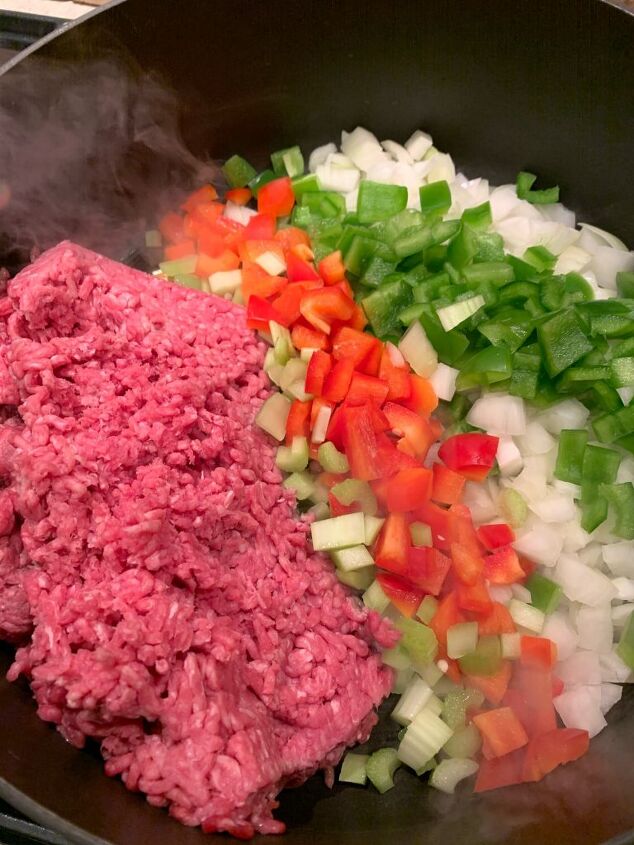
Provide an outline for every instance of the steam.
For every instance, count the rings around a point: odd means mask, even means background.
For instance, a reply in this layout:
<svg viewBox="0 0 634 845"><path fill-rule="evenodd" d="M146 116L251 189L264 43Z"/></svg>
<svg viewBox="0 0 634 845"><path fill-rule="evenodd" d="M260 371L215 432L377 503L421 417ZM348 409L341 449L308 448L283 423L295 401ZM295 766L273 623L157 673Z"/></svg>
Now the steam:
<svg viewBox="0 0 634 845"><path fill-rule="evenodd" d="M143 232L155 226L160 213L175 207L186 192L206 181L218 181L218 170L214 163L197 160L185 146L179 134L179 104L174 94L150 77L136 74L120 62L101 59L75 66L46 60L15 67L0 78L0 264L14 269L27 262L33 250L41 251L67 237L118 260L144 243Z"/></svg>

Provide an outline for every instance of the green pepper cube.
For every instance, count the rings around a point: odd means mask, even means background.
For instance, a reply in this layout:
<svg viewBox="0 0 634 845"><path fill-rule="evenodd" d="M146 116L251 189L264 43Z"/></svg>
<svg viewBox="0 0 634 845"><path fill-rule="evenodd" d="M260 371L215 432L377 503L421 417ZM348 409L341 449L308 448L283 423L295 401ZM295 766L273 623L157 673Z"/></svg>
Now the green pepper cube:
<svg viewBox="0 0 634 845"><path fill-rule="evenodd" d="M229 184L232 188L244 187L257 176L256 171L250 163L238 155L234 155L227 160L222 168L223 173Z"/></svg>
<svg viewBox="0 0 634 845"><path fill-rule="evenodd" d="M586 446L583 456L582 475L583 482L612 484L616 479L619 465L622 457L618 451L608 448L591 444Z"/></svg>
<svg viewBox="0 0 634 845"><path fill-rule="evenodd" d="M589 433L585 430L564 429L560 432L557 459L554 474L557 479L574 484L581 484L583 475L583 460Z"/></svg>
<svg viewBox="0 0 634 845"><path fill-rule="evenodd" d="M537 334L542 350L545 365L549 375L553 377L557 375L593 350L593 345L588 337L581 319L573 307L552 315L537 327Z"/></svg>
<svg viewBox="0 0 634 845"><path fill-rule="evenodd" d="M270 182L276 179L277 177L273 170L267 169L255 175L249 180L248 185L254 196L258 195L260 189Z"/></svg>
<svg viewBox="0 0 634 845"><path fill-rule="evenodd" d="M492 224L492 214L489 200L485 202L477 206L466 209L462 215L462 221L475 229L485 229Z"/></svg>
<svg viewBox="0 0 634 845"><path fill-rule="evenodd" d="M433 214L441 216L449 210L452 201L450 188L446 180L440 180L420 187L419 192L421 211L426 215L431 215Z"/></svg>
<svg viewBox="0 0 634 845"><path fill-rule="evenodd" d="M557 609L562 595L562 590L560 586L548 578L536 572L531 575L526 584L526 586L531 594L531 604L545 614L551 614Z"/></svg>
<svg viewBox="0 0 634 845"><path fill-rule="evenodd" d="M406 187L375 182L369 180L365 180L360 183L357 205L357 215L360 223L366 225L387 219L399 213L407 207L408 197L408 191Z"/></svg>
<svg viewBox="0 0 634 845"><path fill-rule="evenodd" d="M615 514L615 521L613 532L617 537L626 540L634 539L634 486L630 481L619 484L603 484L599 486L598 493L606 502L606 511L608 501Z"/></svg>
<svg viewBox="0 0 634 845"><path fill-rule="evenodd" d="M621 271L616 274L617 291L620 297L629 298L634 299L634 272Z"/></svg>
<svg viewBox="0 0 634 845"><path fill-rule="evenodd" d="M286 176L295 177L303 174L304 170L304 158L298 145L277 151L271 154L271 161L273 170L277 176Z"/></svg>

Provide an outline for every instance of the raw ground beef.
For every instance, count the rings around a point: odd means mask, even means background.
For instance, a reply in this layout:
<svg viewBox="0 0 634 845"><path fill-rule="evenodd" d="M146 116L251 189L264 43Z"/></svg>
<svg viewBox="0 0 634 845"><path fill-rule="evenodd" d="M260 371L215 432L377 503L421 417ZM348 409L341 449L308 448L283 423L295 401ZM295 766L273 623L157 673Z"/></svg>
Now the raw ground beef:
<svg viewBox="0 0 634 845"><path fill-rule="evenodd" d="M27 676L42 716L78 747L89 737L99 738L108 771L186 824L242 835L282 832L284 826L272 818L278 791L336 763L347 745L366 738L376 719L375 708L390 689L390 671L382 666L374 645L393 645L396 634L339 584L327 560L309 551L307 523L296 517L291 496L283 490L271 443L252 421L269 388L262 370L263 345L245 326L244 311L223 300L163 282L63 242L13 279L0 305L0 550L0 636L19 645L10 677Z"/></svg>

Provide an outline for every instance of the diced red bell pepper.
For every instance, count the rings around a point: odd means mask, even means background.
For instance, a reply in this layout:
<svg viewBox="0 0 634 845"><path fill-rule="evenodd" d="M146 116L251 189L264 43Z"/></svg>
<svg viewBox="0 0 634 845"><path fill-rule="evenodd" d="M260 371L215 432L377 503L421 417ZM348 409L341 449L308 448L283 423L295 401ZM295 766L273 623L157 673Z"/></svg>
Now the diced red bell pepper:
<svg viewBox="0 0 634 845"><path fill-rule="evenodd" d="M479 768L474 789L475 794L507 786L515 785L523 782L523 764L525 753L523 748L504 756L482 761Z"/></svg>
<svg viewBox="0 0 634 845"><path fill-rule="evenodd" d="M447 510L442 508L430 501L426 503L421 507L417 509L416 516L417 519L429 525L432 531L433 542L435 546L441 549L449 549L451 540L451 516Z"/></svg>
<svg viewBox="0 0 634 845"><path fill-rule="evenodd" d="M258 192L257 198L258 212L266 214L270 214L277 218L288 216L291 212L295 203L295 196L293 191L291 179L288 177L282 177L271 181L261 187Z"/></svg>
<svg viewBox="0 0 634 845"><path fill-rule="evenodd" d="M345 505L338 500L331 490L328 495L328 500L331 516L334 517L356 512L360 510L359 505L353 502L349 505Z"/></svg>
<svg viewBox="0 0 634 845"><path fill-rule="evenodd" d="M420 467L420 461L405 452L401 451L386 434L377 431L376 422L376 418L373 418L373 424L377 433L377 438L378 460L381 472L380 473L380 478L388 478L400 470ZM375 409L381 411L372 404L373 414Z"/></svg>
<svg viewBox="0 0 634 845"><path fill-rule="evenodd" d="M479 636L492 635L498 635L504 633L514 633L516 629L515 624L508 609L499 602L493 602L490 611L486 614L479 614L477 619Z"/></svg>
<svg viewBox="0 0 634 845"><path fill-rule="evenodd" d="M290 325L294 324L301 318L300 305L301 300L304 294L308 290L317 289L323 284L320 282L300 282L296 283L287 284L279 295L273 300L273 304L279 312L285 315Z"/></svg>
<svg viewBox="0 0 634 845"><path fill-rule="evenodd" d="M385 520L376 543L374 558L377 566L398 574L404 574L407 569L409 548L411 543L407 518L401 513L390 513Z"/></svg>
<svg viewBox="0 0 634 845"><path fill-rule="evenodd" d="M519 562L518 556L514 549L510 546L506 546L498 549L485 557L485 576L492 584L509 585L524 580L526 576Z"/></svg>
<svg viewBox="0 0 634 845"><path fill-rule="evenodd" d="M240 206L246 206L252 197L252 193L250 189L246 187L234 188L226 191L225 196L226 200Z"/></svg>
<svg viewBox="0 0 634 845"><path fill-rule="evenodd" d="M329 340L327 335L320 331L300 324L295 324L291 331L291 336L293 344L297 349L308 348L326 350L329 345Z"/></svg>
<svg viewBox="0 0 634 845"><path fill-rule="evenodd" d="M269 331L269 322L274 321L285 326L285 318L266 300L256 295L252 295L249 300L247 307L247 326L253 329L265 331Z"/></svg>
<svg viewBox="0 0 634 845"><path fill-rule="evenodd" d="M324 486L329 489L345 480L348 477L346 473L342 474L327 472L320 472L317 477L317 481Z"/></svg>
<svg viewBox="0 0 634 845"><path fill-rule="evenodd" d="M275 240L281 244L284 251L286 252L300 245L310 248L310 239L307 233L303 230L297 227L291 226L287 226L278 230L275 235Z"/></svg>
<svg viewBox="0 0 634 845"><path fill-rule="evenodd" d="M425 415L430 415L438 406L438 398L429 380L411 372L410 377L411 389L409 397L403 402L406 406L417 413Z"/></svg>
<svg viewBox="0 0 634 845"><path fill-rule="evenodd" d="M528 744L528 737L524 728L511 707L505 706L485 712L473 717L473 721L487 743L488 747L495 757L500 757L510 753Z"/></svg>
<svg viewBox="0 0 634 845"><path fill-rule="evenodd" d="M329 354L321 350L316 350L311 356L307 369L305 383L305 388L306 392L314 396L321 396L324 386L324 382L332 367L332 360Z"/></svg>
<svg viewBox="0 0 634 845"><path fill-rule="evenodd" d="M389 431L389 422L379 407L375 403L369 402L365 404L367 405L375 432L380 433Z"/></svg>
<svg viewBox="0 0 634 845"><path fill-rule="evenodd" d="M450 505L459 503L462 496L465 480L463 476L440 463L434 463L432 468L433 472L433 481L432 500L438 503Z"/></svg>
<svg viewBox="0 0 634 845"><path fill-rule="evenodd" d="M458 583L456 588L459 606L464 610L479 614L487 615L490 611L492 606L492 601L485 583L482 578L471 584Z"/></svg>
<svg viewBox="0 0 634 845"><path fill-rule="evenodd" d="M194 236L199 238L202 234L212 229L218 229L215 225L217 221L223 213L224 207L221 203L213 202L200 204L191 210L184 220L185 230Z"/></svg>
<svg viewBox="0 0 634 845"><path fill-rule="evenodd" d="M239 254L242 261L248 261L255 262L264 255L271 254L275 256L280 262L285 263L284 253L280 244L276 241L272 239L253 239L249 240L244 240L239 246Z"/></svg>
<svg viewBox="0 0 634 845"><path fill-rule="evenodd" d="M394 511L405 512L414 510L428 500L431 491L432 477L431 470L419 466L399 470L389 478L381 481L376 485L376 491L381 501L385 503L388 511Z"/></svg>
<svg viewBox="0 0 634 845"><path fill-rule="evenodd" d="M167 261L175 260L193 255L196 253L196 247L194 241L188 239L172 244L165 245L164 252Z"/></svg>
<svg viewBox="0 0 634 845"><path fill-rule="evenodd" d="M439 456L446 466L461 473L467 477L479 480L486 476L494 464L498 446L499 439L490 435L475 433L466 433L453 436L444 441L439 451Z"/></svg>
<svg viewBox="0 0 634 845"><path fill-rule="evenodd" d="M168 213L159 222L158 228L164 239L174 244L185 239L184 222L182 216L176 213Z"/></svg>
<svg viewBox="0 0 634 845"><path fill-rule="evenodd" d="M349 282L345 279L332 286L342 291L350 300L354 300L354 292Z"/></svg>
<svg viewBox="0 0 634 845"><path fill-rule="evenodd" d="M271 214L257 214L250 218L245 228L244 237L245 242L251 241L269 243L274 240L276 229L276 220ZM283 248L275 241L276 246L279 248L279 252L275 249L275 254L280 255L283 259ZM262 251L272 251L266 248Z"/></svg>
<svg viewBox="0 0 634 845"><path fill-rule="evenodd" d="M182 203L181 208L186 211L191 211L199 205L203 203L207 203L215 201L218 197L217 190L212 186L207 184L202 186L195 191Z"/></svg>
<svg viewBox="0 0 634 845"><path fill-rule="evenodd" d="M554 666L557 660L557 646L553 641L547 638L527 635L522 635L520 639L520 649L521 647L520 661L522 665L536 667L549 670Z"/></svg>
<svg viewBox="0 0 634 845"><path fill-rule="evenodd" d="M326 334L330 334L332 323L337 320L347 320L352 314L354 310L354 302L342 291L336 287L326 287L321 289L307 292L302 299L300 305L300 310L305 319L313 326Z"/></svg>
<svg viewBox="0 0 634 845"><path fill-rule="evenodd" d="M379 375L380 362L382 353L382 345L377 343L366 358L359 364L359 370L368 375L375 376ZM363 310L359 306L355 305L355 312L348 322L349 327L362 332L367 323ZM358 311L361 312L363 319L358 319Z"/></svg>
<svg viewBox="0 0 634 845"><path fill-rule="evenodd" d="M380 347L380 341L373 336L346 326L344 326L336 331L333 335L332 340L332 349L334 358L338 360L351 360L356 368L361 365L364 361L376 347Z"/></svg>
<svg viewBox="0 0 634 845"><path fill-rule="evenodd" d="M336 250L323 258L318 265L319 274L327 285L333 285L346 279L345 266L343 262L342 254L340 250Z"/></svg>
<svg viewBox="0 0 634 845"><path fill-rule="evenodd" d="M198 252L213 258L217 257L228 251L232 253L237 258L237 254L231 249L229 249L225 241L225 234L215 227L208 227L196 233ZM237 266L239 266L239 260Z"/></svg>
<svg viewBox="0 0 634 845"><path fill-rule="evenodd" d="M408 563L406 573L409 580L426 593L436 596L440 594L451 565L451 559L433 547L415 547L411 546L408 553Z"/></svg>
<svg viewBox="0 0 634 845"><path fill-rule="evenodd" d="M424 595L423 591L418 589L401 576L386 572L380 572L376 574L376 579L386 595L398 610L405 616L409 618L413 617L419 607Z"/></svg>
<svg viewBox="0 0 634 845"><path fill-rule="evenodd" d="M337 406L334 410L327 431L326 439L334 444L340 451L344 449L344 425L345 421L344 417L345 411L347 407L345 403Z"/></svg>
<svg viewBox="0 0 634 845"><path fill-rule="evenodd" d="M552 694L553 698L563 693L565 686L562 680L558 677L553 675L552 678Z"/></svg>
<svg viewBox="0 0 634 845"><path fill-rule="evenodd" d="M489 702L494 705L499 705L504 698L512 675L512 667L510 661L502 661L501 665L497 672L491 675L475 675L465 674L465 685L473 687L481 691Z"/></svg>
<svg viewBox="0 0 634 845"><path fill-rule="evenodd" d="M447 636L447 632L449 628L456 624L466 621L466 618L458 606L456 593L452 591L441 599L434 615L429 624L435 633L442 650L446 653Z"/></svg>
<svg viewBox="0 0 634 845"><path fill-rule="evenodd" d="M287 276L290 282L307 281L313 281L320 280L320 276L311 264L304 260L298 257L294 251L288 251L286 254L287 272Z"/></svg>
<svg viewBox="0 0 634 845"><path fill-rule="evenodd" d="M392 402L388 402L384 405L383 410L390 423L393 432L400 436L404 436L413 448L417 457L424 459L430 447L436 438L429 421L401 405Z"/></svg>
<svg viewBox="0 0 634 845"><path fill-rule="evenodd" d="M349 391L354 370L354 365L352 361L348 360L340 360L336 362L327 375L324 382L322 394L325 398L334 403L342 402Z"/></svg>
<svg viewBox="0 0 634 845"><path fill-rule="evenodd" d="M271 276L258 265L246 259L242 266L242 294L247 307L252 295L267 299L280 293L288 283L286 278L282 276ZM227 254L235 259L237 268L239 260L234 253L227 250ZM286 319L285 315L272 303L273 308Z"/></svg>
<svg viewBox="0 0 634 845"><path fill-rule="evenodd" d="M471 512L465 505L459 503L451 506L449 511L451 520L451 535L452 541L459 544L475 556L480 556L481 552L481 548L478 542Z"/></svg>
<svg viewBox="0 0 634 845"><path fill-rule="evenodd" d="M518 555L520 566L521 566L526 578L530 577L537 568L537 565L532 561L522 555Z"/></svg>
<svg viewBox="0 0 634 845"><path fill-rule="evenodd" d="M481 578L484 568L484 563L481 557L473 553L472 551L458 543L451 543L451 553L454 571L459 580L464 584L469 585L475 585Z"/></svg>
<svg viewBox="0 0 634 845"><path fill-rule="evenodd" d="M478 538L488 551L492 551L504 546L510 545L515 539L515 535L511 527L506 523L494 523L480 526L477 530Z"/></svg>
<svg viewBox="0 0 634 845"><path fill-rule="evenodd" d="M379 368L379 377L388 383L388 399L392 401L397 402L408 399L412 391L409 367L404 363L401 365L395 364L392 360L390 353L390 348L395 349L392 344L386 343L383 348Z"/></svg>
<svg viewBox="0 0 634 845"><path fill-rule="evenodd" d="M344 450L348 459L352 476L361 480L371 481L381 477L382 473L376 433L374 428L370 411L367 406L346 406L342 413L341 423L343 427L342 436Z"/></svg>
<svg viewBox="0 0 634 845"><path fill-rule="evenodd" d="M314 253L310 246L310 240L308 243L300 242L293 245L290 250L296 257L309 264L314 261ZM322 281L320 276L318 280Z"/></svg>
<svg viewBox="0 0 634 845"><path fill-rule="evenodd" d="M588 751L589 745L589 733L585 730L566 728L559 728L532 738L527 747L522 769L522 777L525 782L537 782L560 765L568 763L578 759Z"/></svg>
<svg viewBox="0 0 634 845"><path fill-rule="evenodd" d="M380 407L385 401L388 391L388 386L386 382L378 378L361 373L355 372L352 377L349 390L347 396L347 401L351 404L362 404L368 401Z"/></svg>
<svg viewBox="0 0 634 845"><path fill-rule="evenodd" d="M198 255L195 270L195 274L202 278L207 278L214 273L218 272L238 269L240 265L240 260L231 250L225 249L222 253L213 257L201 253Z"/></svg>
<svg viewBox="0 0 634 845"><path fill-rule="evenodd" d="M310 437L310 422L312 406L312 401L306 401L294 400L291 405L286 425L286 435L285 439L286 445L291 445L294 437Z"/></svg>
<svg viewBox="0 0 634 845"><path fill-rule="evenodd" d="M521 720L529 736L535 736L555 729L557 725L556 715L553 702L552 677L550 671L539 667L518 665L513 674L512 686L506 694L504 700L513 707Z"/></svg>

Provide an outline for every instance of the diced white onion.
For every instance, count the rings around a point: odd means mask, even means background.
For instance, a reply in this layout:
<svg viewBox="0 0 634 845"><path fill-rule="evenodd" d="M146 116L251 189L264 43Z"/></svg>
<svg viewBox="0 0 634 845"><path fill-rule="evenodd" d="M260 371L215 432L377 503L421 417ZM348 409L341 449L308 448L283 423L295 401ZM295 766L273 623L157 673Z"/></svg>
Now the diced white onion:
<svg viewBox="0 0 634 845"><path fill-rule="evenodd" d="M615 235L588 223L580 222L579 225L582 231L582 236L590 232L599 243L623 251L627 251L627 246L618 238Z"/></svg>
<svg viewBox="0 0 634 845"><path fill-rule="evenodd" d="M548 525L540 522L533 525L519 536L513 544L516 550L537 563L550 567L555 566L563 547L563 539L560 532Z"/></svg>
<svg viewBox="0 0 634 845"><path fill-rule="evenodd" d="M511 586L505 585L489 584L488 587L489 593L492 600L501 604L507 605L513 597L513 591Z"/></svg>
<svg viewBox="0 0 634 845"><path fill-rule="evenodd" d="M245 226L247 225L251 217L257 214L257 211L248 207L239 205L228 200L224 209L223 216L229 219L239 223Z"/></svg>
<svg viewBox="0 0 634 845"><path fill-rule="evenodd" d="M516 436L525 434L527 425L524 402L521 398L505 394L490 393L479 397L473 404L467 416L467 420L470 424L482 429L491 434L498 435L509 435Z"/></svg>
<svg viewBox="0 0 634 845"><path fill-rule="evenodd" d="M437 315L445 331L450 331L470 318L485 305L484 297L480 295L476 295L466 299L460 300L449 305L437 309Z"/></svg>
<svg viewBox="0 0 634 845"><path fill-rule="evenodd" d="M335 167L329 164L322 164L317 167L316 174L319 185L322 190L326 190L337 191L346 194L353 191L357 188L360 177L359 171L355 168L349 168Z"/></svg>
<svg viewBox="0 0 634 845"><path fill-rule="evenodd" d="M601 684L601 710L604 715L616 704L620 701L623 693L623 687L617 684L607 683Z"/></svg>
<svg viewBox="0 0 634 845"><path fill-rule="evenodd" d="M446 181L450 183L454 180L456 171L453 161L450 155L443 153L437 153L431 160L431 165L427 174L427 181L430 183L438 181Z"/></svg>
<svg viewBox="0 0 634 845"><path fill-rule="evenodd" d="M219 271L214 273L209 276L210 291L217 295L223 295L227 293L232 293L240 287L242 283L242 270Z"/></svg>
<svg viewBox="0 0 634 845"><path fill-rule="evenodd" d="M589 265L592 256L587 252L574 244L566 248L558 257L553 270L554 274L566 274L572 272L579 272Z"/></svg>
<svg viewBox="0 0 634 845"><path fill-rule="evenodd" d="M563 693L554 699L554 706L566 727L588 730L590 737L596 736L607 724L601 709L601 690L600 686L593 687L589 686L578 686Z"/></svg>
<svg viewBox="0 0 634 845"><path fill-rule="evenodd" d="M429 378L429 380L438 398L445 401L451 401L455 393L455 389L456 381L459 371L443 363L438 363L437 367ZM390 358L392 357L390 352Z"/></svg>
<svg viewBox="0 0 634 845"><path fill-rule="evenodd" d="M422 159L432 146L433 142L432 137L428 134L417 129L410 138L405 143L404 147L414 161L418 162Z"/></svg>
<svg viewBox="0 0 634 845"><path fill-rule="evenodd" d="M611 609L609 604L604 604L594 607L583 606L578 610L575 620L579 638L579 648L588 649L598 653L603 653L611 651L613 643L613 626L611 616Z"/></svg>
<svg viewBox="0 0 634 845"><path fill-rule="evenodd" d="M417 375L425 377L429 377L435 370L438 364L437 354L419 321L414 321L409 327L399 342L398 347L403 356Z"/></svg>
<svg viewBox="0 0 634 845"><path fill-rule="evenodd" d="M532 596L529 590L523 585L519 583L516 583L511 586L513 597L519 601L527 603L530 603L532 599Z"/></svg>
<svg viewBox="0 0 634 845"><path fill-rule="evenodd" d="M501 475L505 477L517 475L521 470L523 466L523 460L519 449L514 442L512 437L504 435L499 436L498 448L496 454L496 458Z"/></svg>
<svg viewBox="0 0 634 845"><path fill-rule="evenodd" d="M406 148L402 145L392 140L387 140L380 142L383 148L395 161L404 163L409 165L413 164L413 158Z"/></svg>
<svg viewBox="0 0 634 845"><path fill-rule="evenodd" d="M634 611L634 603L625 603L612 607L611 614L612 622L615 628L620 628L624 627L633 611Z"/></svg>
<svg viewBox="0 0 634 845"><path fill-rule="evenodd" d="M533 420L527 423L524 433L519 438L517 442L522 454L533 455L545 454L551 450L555 445L555 440L540 422Z"/></svg>
<svg viewBox="0 0 634 845"><path fill-rule="evenodd" d="M634 271L634 252L627 252L607 246L604 247L598 247L593 256L589 267L595 274L600 285L612 290L616 290L616 273L623 271Z"/></svg>
<svg viewBox="0 0 634 845"><path fill-rule="evenodd" d="M623 577L619 577L612 579L612 583L617 591L617 600L622 601L634 601L634 580Z"/></svg>
<svg viewBox="0 0 634 845"><path fill-rule="evenodd" d="M521 652L521 635L517 632L512 633L503 633L500 637L501 641L502 655L503 659L519 659Z"/></svg>
<svg viewBox="0 0 634 845"><path fill-rule="evenodd" d="M514 621L518 626L530 631L538 634L542 631L545 620L545 614L537 608L515 598L510 601L508 607L509 611Z"/></svg>
<svg viewBox="0 0 634 845"><path fill-rule="evenodd" d="M575 228L576 217L575 212L567 208L560 203L554 203L540 206L540 212L545 219L562 224L567 227L571 228Z"/></svg>
<svg viewBox="0 0 634 845"><path fill-rule="evenodd" d="M590 685L597 685L601 683L601 672L599 658L598 654L591 650L578 650L566 659L559 662L556 668L557 675L563 683L567 686L579 685L583 684Z"/></svg>
<svg viewBox="0 0 634 845"><path fill-rule="evenodd" d="M325 442L327 431L332 413L332 408L328 406L322 406L319 410L316 417L311 436L311 441L316 444L320 444Z"/></svg>
<svg viewBox="0 0 634 845"><path fill-rule="evenodd" d="M310 172L315 173L319 165L324 164L329 155L336 153L337 149L336 145L333 143L329 143L316 148L310 155L308 168Z"/></svg>
<svg viewBox="0 0 634 845"><path fill-rule="evenodd" d="M286 262L278 255L271 251L266 251L260 255L255 259L255 263L259 265L263 270L271 276L278 276L286 270Z"/></svg>
<svg viewBox="0 0 634 845"><path fill-rule="evenodd" d="M634 541L621 541L603 545L602 550L602 556L605 563L614 576L621 576L629 578L634 578Z"/></svg>
<svg viewBox="0 0 634 845"><path fill-rule="evenodd" d="M609 578L599 572L584 565L577 559L569 555L561 555L553 574L553 578L562 588L567 597L571 600L595 607L610 601L616 596L616 590Z"/></svg>
<svg viewBox="0 0 634 845"><path fill-rule="evenodd" d="M631 676L631 671L614 649L610 652L599 655L601 678L601 682L620 683L628 682Z"/></svg>
<svg viewBox="0 0 634 845"><path fill-rule="evenodd" d="M564 614L560 610L546 616L546 620L541 635L551 640L556 644L559 660L566 660L576 651L578 643L578 635Z"/></svg>
<svg viewBox="0 0 634 845"><path fill-rule="evenodd" d="M341 139L341 149L343 153L351 159L355 166L362 170L366 171L378 160L386 156L380 144L375 136L367 130L361 127L358 127L350 133L343 131Z"/></svg>
<svg viewBox="0 0 634 845"><path fill-rule="evenodd" d="M566 399L548 409L540 415L540 421L549 432L554 435L559 435L562 429L570 429L585 428L586 423L589 416L589 411L582 403L575 399Z"/></svg>
<svg viewBox="0 0 634 845"><path fill-rule="evenodd" d="M530 508L539 518L548 523L563 523L575 519L577 515L577 508L573 499L568 495L556 491L550 488L545 495L534 500L529 500L528 504Z"/></svg>

